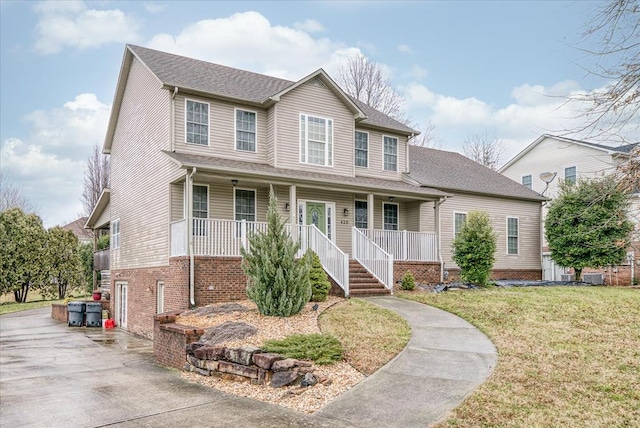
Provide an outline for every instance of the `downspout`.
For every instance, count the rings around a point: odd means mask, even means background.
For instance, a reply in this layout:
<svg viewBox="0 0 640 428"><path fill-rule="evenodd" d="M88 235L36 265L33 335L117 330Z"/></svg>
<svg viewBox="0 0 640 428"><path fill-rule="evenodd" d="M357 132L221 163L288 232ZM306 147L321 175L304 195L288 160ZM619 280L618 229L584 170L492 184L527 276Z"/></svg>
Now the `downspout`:
<svg viewBox="0 0 640 428"><path fill-rule="evenodd" d="M191 307L195 307L194 265L193 236L193 227L192 208L193 204L192 200L193 178L196 172L196 167L194 167L188 176L187 185L188 204L187 211L187 217L188 249L190 260L189 283L189 289L190 303Z"/></svg>
<svg viewBox="0 0 640 428"><path fill-rule="evenodd" d="M178 87L176 86L173 91L171 99L170 118L170 151L175 153L175 98L178 92Z"/></svg>
<svg viewBox="0 0 640 428"><path fill-rule="evenodd" d="M439 210L440 205L447 201L447 196L439 199L436 203L434 207L436 211L437 215L437 243L438 249L437 247L438 258L440 265L440 283L444 283L444 263L441 250L442 246L441 237L441 223L440 208Z"/></svg>

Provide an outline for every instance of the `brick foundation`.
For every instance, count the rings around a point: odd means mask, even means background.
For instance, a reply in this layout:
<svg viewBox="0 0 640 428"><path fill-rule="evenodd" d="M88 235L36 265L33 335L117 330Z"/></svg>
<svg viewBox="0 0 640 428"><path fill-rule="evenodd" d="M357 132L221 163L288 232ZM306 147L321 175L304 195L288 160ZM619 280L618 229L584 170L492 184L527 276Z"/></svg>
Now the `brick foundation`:
<svg viewBox="0 0 640 428"><path fill-rule="evenodd" d="M68 315L67 306L66 304L58 303L53 303L51 306L52 311L51 313L51 317L56 320L60 322L68 323Z"/></svg>
<svg viewBox="0 0 640 428"><path fill-rule="evenodd" d="M186 350L186 345L198 341L204 330L175 323L176 318L180 311L175 311L156 315L153 319L154 323L154 335L153 350L156 363L164 366L182 369L185 364L187 355Z"/></svg>
<svg viewBox="0 0 640 428"><path fill-rule="evenodd" d="M436 283L440 283L440 263L434 262L395 261L394 262L394 284L401 280L404 275L409 271L414 276L416 283L424 283L422 284Z"/></svg>
<svg viewBox="0 0 640 428"><path fill-rule="evenodd" d="M490 278L492 280L542 280L542 269L497 269L491 271ZM460 269L446 269L449 273L448 278L443 282L448 283L460 281Z"/></svg>

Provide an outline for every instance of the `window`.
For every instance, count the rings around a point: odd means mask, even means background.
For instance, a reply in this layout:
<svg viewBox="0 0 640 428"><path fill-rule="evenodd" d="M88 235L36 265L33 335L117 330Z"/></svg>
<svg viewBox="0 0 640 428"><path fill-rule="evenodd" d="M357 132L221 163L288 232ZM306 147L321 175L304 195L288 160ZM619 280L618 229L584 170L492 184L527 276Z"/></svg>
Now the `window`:
<svg viewBox="0 0 640 428"><path fill-rule="evenodd" d="M518 218L514 217L507 217L507 254L512 255L518 255L518 239L519 231Z"/></svg>
<svg viewBox="0 0 640 428"><path fill-rule="evenodd" d="M333 120L321 118L300 114L300 162L304 163L327 166L333 166L332 160L333 150L332 146L333 142Z"/></svg>
<svg viewBox="0 0 640 428"><path fill-rule="evenodd" d="M383 230L398 230L398 204L384 203L383 206Z"/></svg>
<svg viewBox="0 0 640 428"><path fill-rule="evenodd" d="M383 166L385 171L397 171L397 153L398 139L394 137L384 136L383 141L384 164Z"/></svg>
<svg viewBox="0 0 640 428"><path fill-rule="evenodd" d="M239 150L254 152L256 151L256 113L254 112L236 109L235 131L236 139L236 149Z"/></svg>
<svg viewBox="0 0 640 428"><path fill-rule="evenodd" d="M206 235L206 221L200 219L208 219L208 186L204 185L193 185L193 204L192 208L193 218L193 234L200 236Z"/></svg>
<svg viewBox="0 0 640 428"><path fill-rule="evenodd" d="M110 240L111 244L111 249L118 249L120 246L120 221L119 219L112 222L110 227L111 231L111 236Z"/></svg>
<svg viewBox="0 0 640 428"><path fill-rule="evenodd" d="M209 113L209 104L188 100L186 100L186 139L187 143L203 145L208 145Z"/></svg>
<svg viewBox="0 0 640 428"><path fill-rule="evenodd" d="M256 192L253 190L249 190L235 189L235 220L239 221L244 220L254 222L256 219Z"/></svg>
<svg viewBox="0 0 640 428"><path fill-rule="evenodd" d="M576 181L576 166L572 167L565 168L565 180L569 183L575 183Z"/></svg>
<svg viewBox="0 0 640 428"><path fill-rule="evenodd" d="M164 281L157 281L156 291L157 297L157 313L159 314L164 312Z"/></svg>
<svg viewBox="0 0 640 428"><path fill-rule="evenodd" d="M355 166L362 167L368 167L368 138L369 134L365 132L357 131L355 133Z"/></svg>
<svg viewBox="0 0 640 428"><path fill-rule="evenodd" d="M531 175L527 175L522 177L522 185L530 189L532 189L532 177Z"/></svg>
<svg viewBox="0 0 640 428"><path fill-rule="evenodd" d="M368 229L368 216L367 201L355 201L355 227L361 229Z"/></svg>
<svg viewBox="0 0 640 428"><path fill-rule="evenodd" d="M455 214L454 212L454 238L457 237L466 221L466 218L467 214L465 213L460 213L456 212Z"/></svg>

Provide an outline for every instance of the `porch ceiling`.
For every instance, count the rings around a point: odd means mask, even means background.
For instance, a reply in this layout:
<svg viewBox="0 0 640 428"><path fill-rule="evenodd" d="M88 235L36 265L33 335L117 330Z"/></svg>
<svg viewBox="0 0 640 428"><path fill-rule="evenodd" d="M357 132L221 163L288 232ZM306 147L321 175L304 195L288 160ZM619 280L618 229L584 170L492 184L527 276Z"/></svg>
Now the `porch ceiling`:
<svg viewBox="0 0 640 428"><path fill-rule="evenodd" d="M199 173L209 173L223 174L226 179L245 177L256 182L270 183L284 185L299 184L308 187L328 189L339 191L347 191L353 193L372 193L377 195L402 196L414 199L432 200L452 195L432 188L416 186L402 181L396 181L365 177L354 177L297 170L277 168L264 164L176 152L164 151L162 152L182 168L191 168L196 167Z"/></svg>

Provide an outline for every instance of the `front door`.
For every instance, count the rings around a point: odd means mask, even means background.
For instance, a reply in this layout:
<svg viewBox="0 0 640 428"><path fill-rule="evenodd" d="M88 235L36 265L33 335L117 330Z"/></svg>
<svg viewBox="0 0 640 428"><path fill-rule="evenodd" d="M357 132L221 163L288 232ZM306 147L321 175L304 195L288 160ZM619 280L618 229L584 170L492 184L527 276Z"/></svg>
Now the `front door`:
<svg viewBox="0 0 640 428"><path fill-rule="evenodd" d="M326 235L326 207L325 203L317 202L306 202L306 224L309 225L314 224L322 233Z"/></svg>

